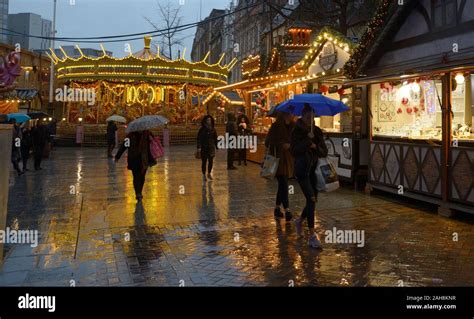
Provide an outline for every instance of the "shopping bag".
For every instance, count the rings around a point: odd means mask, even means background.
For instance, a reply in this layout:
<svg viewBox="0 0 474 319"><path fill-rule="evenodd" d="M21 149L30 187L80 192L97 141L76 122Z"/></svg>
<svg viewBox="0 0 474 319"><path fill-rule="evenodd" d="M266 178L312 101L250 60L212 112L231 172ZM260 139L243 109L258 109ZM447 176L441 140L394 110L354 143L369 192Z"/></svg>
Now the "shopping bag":
<svg viewBox="0 0 474 319"><path fill-rule="evenodd" d="M265 178L272 179L273 179L276 174L278 168L279 162L279 158L275 157L276 156L271 155L267 152L265 155L264 160L260 174L260 176Z"/></svg>
<svg viewBox="0 0 474 319"><path fill-rule="evenodd" d="M164 156L164 150L161 144L160 139L159 137L155 137L150 140L150 152L153 158L153 159L157 160L159 158Z"/></svg>
<svg viewBox="0 0 474 319"><path fill-rule="evenodd" d="M316 170L317 186L317 190L323 192L331 192L337 190L339 187L339 182L337 173L335 168L333 164L325 157L323 158L319 158Z"/></svg>

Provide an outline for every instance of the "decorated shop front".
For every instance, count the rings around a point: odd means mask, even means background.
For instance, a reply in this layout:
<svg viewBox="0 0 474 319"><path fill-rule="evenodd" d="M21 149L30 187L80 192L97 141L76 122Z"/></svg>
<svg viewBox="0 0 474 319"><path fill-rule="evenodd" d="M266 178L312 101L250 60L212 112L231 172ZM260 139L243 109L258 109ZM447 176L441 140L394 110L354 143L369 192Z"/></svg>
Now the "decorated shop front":
<svg viewBox="0 0 474 319"><path fill-rule="evenodd" d="M369 188L375 188L438 204L440 214L449 216L456 210L474 213L474 135L472 130L474 51L474 47L464 47L458 51L453 43L473 43L462 40L474 37L474 29L465 27L473 24L474 3L465 2L451 21L441 29L435 17L438 9L430 2L409 1L403 6L390 5L386 0L380 7L361 41L364 45L359 47L346 65L345 72L356 79L350 83L367 84L369 88L371 138L370 139ZM450 49L452 54L437 54L442 46Z"/></svg>

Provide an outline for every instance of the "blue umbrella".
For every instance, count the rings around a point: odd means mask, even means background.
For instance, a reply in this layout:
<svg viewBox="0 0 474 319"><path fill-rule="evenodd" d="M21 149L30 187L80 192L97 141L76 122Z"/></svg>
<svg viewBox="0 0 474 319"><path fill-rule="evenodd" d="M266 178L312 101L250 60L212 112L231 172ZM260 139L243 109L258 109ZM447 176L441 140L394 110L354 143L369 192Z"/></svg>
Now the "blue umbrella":
<svg viewBox="0 0 474 319"><path fill-rule="evenodd" d="M342 112L349 110L349 107L340 101L329 98L320 94L298 94L300 95L295 95L293 99L288 100L280 104L275 110L283 112L291 113L295 115L301 115L303 109L305 104L308 104L313 110L316 116L333 116Z"/></svg>
<svg viewBox="0 0 474 319"><path fill-rule="evenodd" d="M10 119L15 119L17 123L23 123L29 120L31 120L30 116L26 115L28 114L18 113L10 113L12 114L8 114L7 117L8 121L12 120Z"/></svg>

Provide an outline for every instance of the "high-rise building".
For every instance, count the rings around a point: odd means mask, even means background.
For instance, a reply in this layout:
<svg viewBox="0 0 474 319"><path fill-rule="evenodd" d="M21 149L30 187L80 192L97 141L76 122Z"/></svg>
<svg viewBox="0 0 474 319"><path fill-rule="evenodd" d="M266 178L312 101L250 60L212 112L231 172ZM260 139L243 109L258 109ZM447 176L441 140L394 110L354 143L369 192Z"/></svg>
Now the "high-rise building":
<svg viewBox="0 0 474 319"><path fill-rule="evenodd" d="M6 34L6 30L4 30L8 28L8 16L9 4L9 0L0 0L0 27L2 28L0 34L0 42L2 43L6 43L8 42L8 38Z"/></svg>
<svg viewBox="0 0 474 319"><path fill-rule="evenodd" d="M44 50L51 47L51 40L26 36L26 35L30 35L44 37L52 37L52 22L49 20L43 19L40 15L32 13L17 13L17 14L8 14L8 28L12 34L8 36L10 44L14 45L18 43L21 45L21 48L31 51L36 50Z"/></svg>

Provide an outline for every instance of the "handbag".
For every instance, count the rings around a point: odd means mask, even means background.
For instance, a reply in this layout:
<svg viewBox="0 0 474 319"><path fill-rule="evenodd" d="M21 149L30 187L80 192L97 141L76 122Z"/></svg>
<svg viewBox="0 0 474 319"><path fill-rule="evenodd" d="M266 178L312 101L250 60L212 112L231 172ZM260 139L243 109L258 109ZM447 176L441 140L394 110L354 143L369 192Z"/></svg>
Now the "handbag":
<svg viewBox="0 0 474 319"><path fill-rule="evenodd" d="M327 157L323 157L318 159L317 167L315 171L317 183L316 187L318 191L325 192L331 192L337 190L339 187L339 182L337 173L335 168L332 162L327 159Z"/></svg>
<svg viewBox="0 0 474 319"><path fill-rule="evenodd" d="M269 154L269 147L264 157L264 160L260 174L261 177L269 179L273 179L275 177L278 167L280 159L275 156Z"/></svg>
<svg viewBox="0 0 474 319"><path fill-rule="evenodd" d="M155 137L150 140L150 152L153 159L156 160L159 158L164 156L164 149L161 144L160 139L159 137Z"/></svg>

